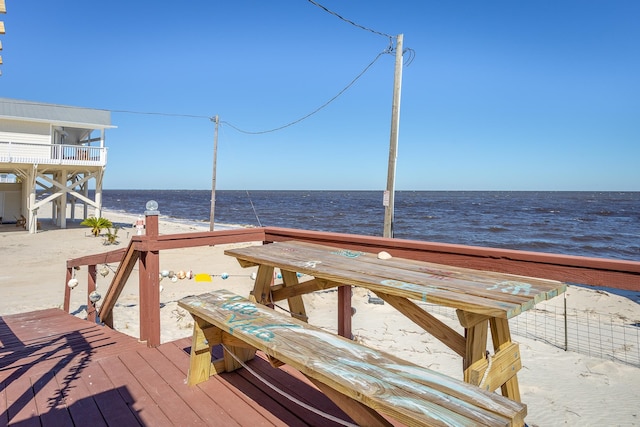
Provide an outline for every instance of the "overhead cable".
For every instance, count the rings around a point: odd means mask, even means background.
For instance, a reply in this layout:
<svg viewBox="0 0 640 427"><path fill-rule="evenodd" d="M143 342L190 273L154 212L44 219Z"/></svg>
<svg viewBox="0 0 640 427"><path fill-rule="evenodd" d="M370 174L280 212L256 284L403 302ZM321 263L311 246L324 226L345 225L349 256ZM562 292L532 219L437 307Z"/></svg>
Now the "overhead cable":
<svg viewBox="0 0 640 427"><path fill-rule="evenodd" d="M239 128L228 122L224 121L220 122L229 126L239 132L247 134L263 134L277 131L294 125L306 119L320 111L338 98L352 86L382 55L389 53L389 48L379 53L373 61L366 66L364 70L357 75L352 81L337 94L315 110L294 121L279 127L273 129L261 131L247 131Z"/></svg>
<svg viewBox="0 0 640 427"><path fill-rule="evenodd" d="M333 15L342 20L354 26L367 31L389 38L394 38L391 35L371 29L363 26L345 18L313 0L308 0L309 2L318 7Z"/></svg>

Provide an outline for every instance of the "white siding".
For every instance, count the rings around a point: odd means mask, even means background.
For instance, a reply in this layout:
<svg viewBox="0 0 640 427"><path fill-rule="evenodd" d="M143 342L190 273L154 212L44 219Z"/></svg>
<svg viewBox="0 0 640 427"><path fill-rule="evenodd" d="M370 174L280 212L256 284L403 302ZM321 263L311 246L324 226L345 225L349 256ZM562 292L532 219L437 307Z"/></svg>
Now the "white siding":
<svg viewBox="0 0 640 427"><path fill-rule="evenodd" d="M25 122L24 121L0 119L0 142L13 142L39 144L51 144L51 125L46 123Z"/></svg>

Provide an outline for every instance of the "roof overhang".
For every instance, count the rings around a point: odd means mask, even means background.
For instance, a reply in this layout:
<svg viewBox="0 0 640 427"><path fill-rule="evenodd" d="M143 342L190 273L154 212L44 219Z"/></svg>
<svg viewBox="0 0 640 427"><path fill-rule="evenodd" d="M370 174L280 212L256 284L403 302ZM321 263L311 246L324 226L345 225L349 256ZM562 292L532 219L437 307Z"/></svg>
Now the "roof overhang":
<svg viewBox="0 0 640 427"><path fill-rule="evenodd" d="M111 113L107 110L93 109L71 106L19 100L4 98L0 98L0 119L8 119L51 124L55 126L71 127L91 129L103 129L116 128L111 122Z"/></svg>

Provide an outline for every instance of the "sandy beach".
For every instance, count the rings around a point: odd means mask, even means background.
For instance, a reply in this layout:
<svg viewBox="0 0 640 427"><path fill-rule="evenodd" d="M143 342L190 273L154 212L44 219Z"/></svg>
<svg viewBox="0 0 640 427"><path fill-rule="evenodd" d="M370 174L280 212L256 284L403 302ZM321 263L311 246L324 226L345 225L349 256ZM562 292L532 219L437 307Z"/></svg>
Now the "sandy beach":
<svg viewBox="0 0 640 427"><path fill-rule="evenodd" d="M519 374L522 401L528 405L527 425L532 426L640 426L640 368L562 350L543 342L515 335L513 339L521 345L523 367ZM35 234L30 234L12 224L0 225L0 316L62 306L65 287L65 261L71 258L123 248L136 231L133 225L135 217L105 211L103 216L124 227L118 233L119 245L104 245L102 237L93 237L87 227L80 226L77 219L64 231L52 226L46 218L42 219L42 230ZM163 342L191 335L192 322L187 313L177 307L176 301L185 296L223 288L247 295L252 286L251 274L254 270L241 268L235 259L226 256L222 253L227 246L161 251L159 269L212 275L212 282L162 279L161 305L161 329ZM420 329L389 306L368 303L368 295L363 290L354 289L353 305L356 309L353 324L354 339L457 378L462 379L462 359L437 340L424 333ZM640 322L640 304L622 296L580 287L569 287L567 295L574 308L615 315ZM137 268L133 273L114 311L115 329L133 336L138 336L139 324ZM305 296L310 323L335 331L337 292L327 291ZM86 316L86 267L76 272L80 284L72 291L71 312L80 317ZM208 230L196 226L160 221L160 234L169 234ZM98 291L104 294L118 265L112 264L106 277L98 276ZM450 318L440 317L453 328L460 330L460 326ZM563 304L561 296L547 303L551 306Z"/></svg>

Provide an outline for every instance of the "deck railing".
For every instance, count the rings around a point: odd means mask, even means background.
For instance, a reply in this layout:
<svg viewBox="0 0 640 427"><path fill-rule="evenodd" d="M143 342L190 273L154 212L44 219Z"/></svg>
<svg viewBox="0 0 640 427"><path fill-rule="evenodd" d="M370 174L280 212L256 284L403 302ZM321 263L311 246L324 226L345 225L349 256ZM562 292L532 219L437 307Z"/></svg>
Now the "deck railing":
<svg viewBox="0 0 640 427"><path fill-rule="evenodd" d="M384 250L395 256L455 266L557 280L569 283L591 286L601 286L625 290L640 291L640 262L571 256L406 240L338 233L268 227L165 235L159 235L157 231L157 216L146 216L147 235L133 236L127 248L68 260L65 282L64 310L69 312L70 290L67 284L74 274L73 270L88 265L88 285L87 294L88 320L101 322L113 328L113 308L137 262L139 264L140 308L140 341L146 341L148 346L153 347L160 345L159 252L162 250L258 241L265 243L289 240L305 241L376 253ZM89 295L95 290L97 264L120 263L98 312ZM344 306L338 310L347 310Z"/></svg>
<svg viewBox="0 0 640 427"><path fill-rule="evenodd" d="M105 166L107 159L107 149L103 147L97 147L81 145L49 144L44 144L0 141L0 163L52 164L57 165L74 165L97 166Z"/></svg>

